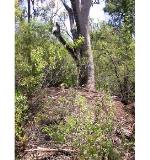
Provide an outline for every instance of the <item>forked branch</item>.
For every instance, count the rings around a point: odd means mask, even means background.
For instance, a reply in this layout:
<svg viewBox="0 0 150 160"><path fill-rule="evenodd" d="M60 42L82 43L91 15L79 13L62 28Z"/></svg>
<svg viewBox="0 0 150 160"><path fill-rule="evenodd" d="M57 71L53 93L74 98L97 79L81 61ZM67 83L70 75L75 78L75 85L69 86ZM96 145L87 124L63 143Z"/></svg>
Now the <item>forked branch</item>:
<svg viewBox="0 0 150 160"><path fill-rule="evenodd" d="M62 36L60 30L60 26L56 21L56 30L52 33L56 36L55 37L59 38L58 39L68 51L69 53L75 61L78 61L78 57L77 57L73 48L69 46L65 40Z"/></svg>

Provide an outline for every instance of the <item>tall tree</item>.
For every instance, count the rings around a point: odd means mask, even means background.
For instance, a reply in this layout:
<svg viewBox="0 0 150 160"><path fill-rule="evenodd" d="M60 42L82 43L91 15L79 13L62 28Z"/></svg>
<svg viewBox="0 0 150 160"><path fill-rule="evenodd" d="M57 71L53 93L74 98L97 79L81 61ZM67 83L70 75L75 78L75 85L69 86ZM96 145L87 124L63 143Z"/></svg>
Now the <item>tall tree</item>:
<svg viewBox="0 0 150 160"><path fill-rule="evenodd" d="M83 38L83 44L77 47L73 47L69 45L63 37L61 33L60 25L57 22L56 25L57 29L54 32L54 34L58 39L65 47L68 51L69 53L75 61L78 69L78 85L80 86L84 86L88 89L90 90L94 90L95 89L95 85L94 68L93 55L91 47L90 33L89 26L89 15L90 9L92 2L91 0L70 0L71 6L69 6L65 0L61 0L64 6L68 13L70 22L70 31L72 35L74 44L79 40Z"/></svg>

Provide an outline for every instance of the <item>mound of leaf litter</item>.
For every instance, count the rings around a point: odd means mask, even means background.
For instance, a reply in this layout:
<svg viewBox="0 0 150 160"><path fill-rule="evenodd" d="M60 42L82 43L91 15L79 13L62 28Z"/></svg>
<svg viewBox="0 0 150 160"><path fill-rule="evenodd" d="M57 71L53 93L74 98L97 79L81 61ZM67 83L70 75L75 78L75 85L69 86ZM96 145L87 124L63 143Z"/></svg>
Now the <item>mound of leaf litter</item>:
<svg viewBox="0 0 150 160"><path fill-rule="evenodd" d="M72 89L74 88L67 89L55 88L46 88L35 94L30 103L31 109L29 116L28 122L24 126L26 140L23 145L16 141L16 155L22 160L92 160L101 160L105 159L112 160L134 160L134 116L132 112L134 106L125 106L119 101L114 100L109 96L103 93L86 91L85 89Z"/></svg>

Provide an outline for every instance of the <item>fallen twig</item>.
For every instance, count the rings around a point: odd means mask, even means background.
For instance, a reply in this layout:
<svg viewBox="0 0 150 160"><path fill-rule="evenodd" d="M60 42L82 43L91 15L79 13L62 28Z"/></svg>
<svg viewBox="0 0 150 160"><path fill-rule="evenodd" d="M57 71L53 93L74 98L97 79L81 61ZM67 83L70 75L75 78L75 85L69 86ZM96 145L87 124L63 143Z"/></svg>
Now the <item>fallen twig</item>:
<svg viewBox="0 0 150 160"><path fill-rule="evenodd" d="M52 149L48 148L36 147L38 148L34 149L25 150L25 152L30 152L37 151L50 152L69 152L67 153L73 152L77 152L77 150L65 149Z"/></svg>

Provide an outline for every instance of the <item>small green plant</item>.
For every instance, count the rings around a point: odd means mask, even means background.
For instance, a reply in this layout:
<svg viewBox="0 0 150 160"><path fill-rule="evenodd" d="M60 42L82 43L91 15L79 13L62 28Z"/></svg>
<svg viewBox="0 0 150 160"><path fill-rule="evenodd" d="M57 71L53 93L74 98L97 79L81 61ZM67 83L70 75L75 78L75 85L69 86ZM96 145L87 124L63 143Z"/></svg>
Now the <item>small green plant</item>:
<svg viewBox="0 0 150 160"><path fill-rule="evenodd" d="M84 37L83 36L79 36L78 38L74 40L74 43L70 42L69 44L71 48L72 47L74 49L80 48L81 46L82 44L83 46L84 41Z"/></svg>
<svg viewBox="0 0 150 160"><path fill-rule="evenodd" d="M21 141L21 142L25 141L26 138L24 134L24 130L23 126L28 117L27 115L28 107L27 102L27 98L24 96L19 92L18 93L17 91L16 95L15 99L16 97L15 106L16 106L15 113L15 132L16 140Z"/></svg>

